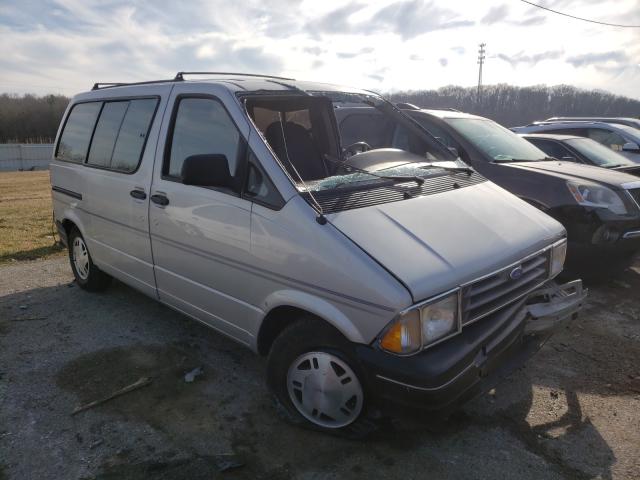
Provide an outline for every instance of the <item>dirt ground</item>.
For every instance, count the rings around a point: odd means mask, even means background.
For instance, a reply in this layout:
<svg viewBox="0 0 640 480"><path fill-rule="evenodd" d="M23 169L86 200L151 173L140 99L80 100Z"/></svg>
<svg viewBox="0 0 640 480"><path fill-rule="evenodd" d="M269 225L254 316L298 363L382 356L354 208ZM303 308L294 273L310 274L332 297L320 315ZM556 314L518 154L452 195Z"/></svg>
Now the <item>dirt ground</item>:
<svg viewBox="0 0 640 480"><path fill-rule="evenodd" d="M632 269L606 284L592 287L587 308L570 327L556 335L528 365L513 375L497 389L471 403L437 433L418 424L396 423L365 442L344 440L292 427L279 419L264 385L265 361L244 348L117 282L103 295L81 291L73 282L66 257L0 265L0 479L210 479L215 478L298 479L437 478L460 479L541 479L640 478L640 268ZM74 416L70 415L76 406L102 397L145 376L153 376L151 385ZM204 375L187 384L182 376L196 366L203 366ZM220 474L232 459L243 466Z"/></svg>

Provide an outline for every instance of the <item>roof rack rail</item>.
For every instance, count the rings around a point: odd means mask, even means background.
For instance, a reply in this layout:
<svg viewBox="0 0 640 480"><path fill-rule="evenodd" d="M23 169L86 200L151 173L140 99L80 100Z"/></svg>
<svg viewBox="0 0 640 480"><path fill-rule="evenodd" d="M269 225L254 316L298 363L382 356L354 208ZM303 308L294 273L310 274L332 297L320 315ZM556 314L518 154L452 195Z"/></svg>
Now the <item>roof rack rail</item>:
<svg viewBox="0 0 640 480"><path fill-rule="evenodd" d="M94 83L92 90L98 90L98 89L125 85L125 83L107 82L103 82L105 83Z"/></svg>
<svg viewBox="0 0 640 480"><path fill-rule="evenodd" d="M131 82L109 83L111 82L103 83L95 83L92 89L93 90L103 89L116 87L121 86L130 86L150 84L163 83L174 82L176 79L164 79L160 80L155 80L135 82Z"/></svg>
<svg viewBox="0 0 640 480"><path fill-rule="evenodd" d="M269 78L274 79L294 81L296 79L285 77L268 75L256 74L233 72L216 72L194 71L180 71L175 75L174 81L184 81L184 75L224 75L243 76L248 77Z"/></svg>

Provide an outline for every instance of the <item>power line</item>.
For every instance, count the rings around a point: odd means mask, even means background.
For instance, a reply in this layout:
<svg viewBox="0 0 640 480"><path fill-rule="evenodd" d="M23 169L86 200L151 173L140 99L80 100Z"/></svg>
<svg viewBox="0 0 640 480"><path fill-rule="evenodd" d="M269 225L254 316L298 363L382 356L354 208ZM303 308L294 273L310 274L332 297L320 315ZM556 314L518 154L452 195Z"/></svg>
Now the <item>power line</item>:
<svg viewBox="0 0 640 480"><path fill-rule="evenodd" d="M538 8L557 14L578 20L608 26L626 28L640 28L640 25L627 25L610 23L598 21L576 16L558 11L526 0L519 0L522 2L532 6Z"/></svg>

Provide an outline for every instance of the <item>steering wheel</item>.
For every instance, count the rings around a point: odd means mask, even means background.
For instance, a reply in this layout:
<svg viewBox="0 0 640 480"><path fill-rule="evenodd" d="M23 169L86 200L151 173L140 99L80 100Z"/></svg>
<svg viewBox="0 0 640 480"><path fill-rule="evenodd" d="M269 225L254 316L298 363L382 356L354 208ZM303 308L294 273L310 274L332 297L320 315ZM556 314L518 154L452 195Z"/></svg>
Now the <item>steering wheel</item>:
<svg viewBox="0 0 640 480"><path fill-rule="evenodd" d="M343 157L350 157L355 155L361 153L372 150L372 148L367 142L359 141L347 146L343 148Z"/></svg>

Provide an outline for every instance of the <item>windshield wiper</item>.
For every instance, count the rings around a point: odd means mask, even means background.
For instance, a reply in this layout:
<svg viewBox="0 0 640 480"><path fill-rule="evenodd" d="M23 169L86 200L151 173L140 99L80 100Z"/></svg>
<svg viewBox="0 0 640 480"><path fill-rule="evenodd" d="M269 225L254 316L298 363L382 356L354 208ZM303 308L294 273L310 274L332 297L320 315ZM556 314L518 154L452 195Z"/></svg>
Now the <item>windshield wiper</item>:
<svg viewBox="0 0 640 480"><path fill-rule="evenodd" d="M557 159L550 157L544 157L546 158L533 160L529 159L506 158L504 159L495 159L494 158L493 163L500 163L521 162L535 162L547 160L557 160Z"/></svg>
<svg viewBox="0 0 640 480"><path fill-rule="evenodd" d="M329 155L325 154L324 156L326 160L330 162L340 166L348 173L356 172L366 174L375 177L388 180L397 181L415 181L418 185L422 185L425 181L425 179L421 177L415 175L411 176L402 176L382 175L363 169L346 164L342 161L331 158Z"/></svg>
<svg viewBox="0 0 640 480"><path fill-rule="evenodd" d="M458 173L468 173L466 174L471 175L475 172L472 168L468 167L451 167L436 165L426 165L421 167L419 167L423 169L432 168L437 168L442 169L449 172Z"/></svg>

